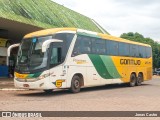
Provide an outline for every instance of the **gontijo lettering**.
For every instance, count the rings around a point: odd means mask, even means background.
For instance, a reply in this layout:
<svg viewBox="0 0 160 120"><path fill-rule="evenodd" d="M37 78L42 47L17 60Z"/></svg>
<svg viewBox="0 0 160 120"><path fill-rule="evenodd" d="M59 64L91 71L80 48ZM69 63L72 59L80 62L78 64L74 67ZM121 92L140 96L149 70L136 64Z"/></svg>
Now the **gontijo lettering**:
<svg viewBox="0 0 160 120"><path fill-rule="evenodd" d="M141 63L141 61L140 60L128 59L120 59L120 64L123 65L140 65Z"/></svg>

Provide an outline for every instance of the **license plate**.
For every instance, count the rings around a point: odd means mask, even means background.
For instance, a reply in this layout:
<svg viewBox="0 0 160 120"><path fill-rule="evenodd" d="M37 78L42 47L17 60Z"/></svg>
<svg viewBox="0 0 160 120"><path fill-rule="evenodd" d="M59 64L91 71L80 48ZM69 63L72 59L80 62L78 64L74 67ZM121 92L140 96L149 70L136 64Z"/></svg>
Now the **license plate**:
<svg viewBox="0 0 160 120"><path fill-rule="evenodd" d="M23 87L29 88L29 84L23 84Z"/></svg>

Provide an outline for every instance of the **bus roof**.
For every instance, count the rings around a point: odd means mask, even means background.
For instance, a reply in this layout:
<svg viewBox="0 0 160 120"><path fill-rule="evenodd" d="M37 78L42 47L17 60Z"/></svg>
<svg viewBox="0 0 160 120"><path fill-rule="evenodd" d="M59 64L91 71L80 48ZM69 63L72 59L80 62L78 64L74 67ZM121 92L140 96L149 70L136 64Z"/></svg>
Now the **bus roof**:
<svg viewBox="0 0 160 120"><path fill-rule="evenodd" d="M78 33L80 33L87 36L91 36L100 38L110 40L122 42L133 44L142 45L142 46L146 46L150 47L150 45L142 43L136 42L129 40L113 36L106 34L98 33L90 31L80 29L74 28L54 28L50 29L47 29L34 32L28 34L24 36L24 38L28 38L42 36L49 35L57 32L70 31L74 31Z"/></svg>
<svg viewBox="0 0 160 120"><path fill-rule="evenodd" d="M140 43L141 42L136 42L122 38L109 35L105 34L98 33L98 36L102 37L101 38L115 41L123 42L127 43L140 45L145 46L152 47L148 44Z"/></svg>
<svg viewBox="0 0 160 120"><path fill-rule="evenodd" d="M28 34L24 36L24 38L28 38L42 36L49 35L57 32L64 31L77 31L77 29L75 28L54 28L50 29L46 29L34 32Z"/></svg>

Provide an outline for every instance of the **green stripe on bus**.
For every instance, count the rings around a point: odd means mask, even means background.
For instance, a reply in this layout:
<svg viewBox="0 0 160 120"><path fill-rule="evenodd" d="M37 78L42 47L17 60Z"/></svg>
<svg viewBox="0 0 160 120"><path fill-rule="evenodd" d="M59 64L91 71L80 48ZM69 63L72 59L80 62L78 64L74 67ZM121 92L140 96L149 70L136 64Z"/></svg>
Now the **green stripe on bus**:
<svg viewBox="0 0 160 120"><path fill-rule="evenodd" d="M93 64L96 69L96 70L101 77L105 79L120 78L121 78L121 77L116 68L113 62L111 57L110 56L98 55L88 54L90 55L88 55Z"/></svg>
<svg viewBox="0 0 160 120"><path fill-rule="evenodd" d="M97 71L100 76L105 79L109 79L113 78L109 73L104 64L100 56L98 55L88 54L90 55L88 55L93 64Z"/></svg>
<svg viewBox="0 0 160 120"><path fill-rule="evenodd" d="M42 73L43 72L39 72L34 74L30 74L26 77L29 78L35 78L39 77Z"/></svg>
<svg viewBox="0 0 160 120"><path fill-rule="evenodd" d="M117 70L113 62L111 57L109 56L100 55L101 58L106 68L110 75L114 78L121 78L121 76Z"/></svg>

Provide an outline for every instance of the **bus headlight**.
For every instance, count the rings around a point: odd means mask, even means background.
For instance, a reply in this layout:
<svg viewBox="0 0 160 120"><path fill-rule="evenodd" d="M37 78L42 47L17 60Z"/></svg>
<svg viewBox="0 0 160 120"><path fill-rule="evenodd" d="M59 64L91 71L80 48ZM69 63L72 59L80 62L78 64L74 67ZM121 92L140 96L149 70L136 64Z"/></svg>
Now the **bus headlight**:
<svg viewBox="0 0 160 120"><path fill-rule="evenodd" d="M51 75L50 74L50 73L46 74L40 76L36 78L19 78L15 77L15 81L16 80L20 82L33 82L44 79L45 78Z"/></svg>

